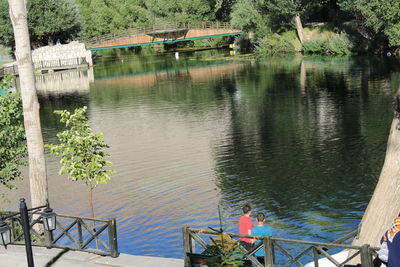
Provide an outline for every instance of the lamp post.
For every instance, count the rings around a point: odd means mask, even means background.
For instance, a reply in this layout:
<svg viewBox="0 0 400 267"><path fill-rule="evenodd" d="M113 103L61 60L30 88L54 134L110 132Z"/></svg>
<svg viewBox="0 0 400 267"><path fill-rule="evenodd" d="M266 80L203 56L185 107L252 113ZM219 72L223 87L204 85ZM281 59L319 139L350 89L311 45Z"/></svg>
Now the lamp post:
<svg viewBox="0 0 400 267"><path fill-rule="evenodd" d="M48 201L46 205L28 209L24 198L20 198L20 210L18 213L14 213L8 216L4 217L0 221L0 244L6 246L11 243L11 239L10 228L3 220L19 215L21 219L21 224L23 229L28 266L29 267L34 267L34 263L32 249L31 239L30 232L29 211L35 211L44 208L41 218L46 231L51 231L55 230L56 226L56 215L50 207Z"/></svg>

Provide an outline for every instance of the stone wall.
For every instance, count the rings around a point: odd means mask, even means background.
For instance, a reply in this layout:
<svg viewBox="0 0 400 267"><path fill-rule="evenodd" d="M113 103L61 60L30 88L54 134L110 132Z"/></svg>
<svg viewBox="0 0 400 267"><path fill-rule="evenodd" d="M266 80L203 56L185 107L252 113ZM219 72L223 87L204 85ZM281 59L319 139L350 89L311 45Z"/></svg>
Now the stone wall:
<svg viewBox="0 0 400 267"><path fill-rule="evenodd" d="M71 59L81 58L85 58L91 67L93 64L91 51L86 49L85 44L81 43L77 41L72 42L67 44L48 46L41 47L32 51L32 59L34 63L42 61L64 60Z"/></svg>

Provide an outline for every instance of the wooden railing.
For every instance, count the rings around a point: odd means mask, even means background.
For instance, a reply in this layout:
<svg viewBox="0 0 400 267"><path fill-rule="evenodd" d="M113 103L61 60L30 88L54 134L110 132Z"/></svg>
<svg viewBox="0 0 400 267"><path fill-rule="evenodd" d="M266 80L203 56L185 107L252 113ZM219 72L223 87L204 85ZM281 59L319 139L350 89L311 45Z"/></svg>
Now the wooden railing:
<svg viewBox="0 0 400 267"><path fill-rule="evenodd" d="M233 29L230 23L224 22L199 22L195 23L169 23L149 25L144 26L140 27L135 27L124 30L120 32L112 33L87 39L82 41L87 47L91 47L99 44L107 42L114 41L121 39L138 35L154 34L154 33L166 31L170 31L174 30L179 31L191 29Z"/></svg>
<svg viewBox="0 0 400 267"><path fill-rule="evenodd" d="M104 220L81 217L62 215L57 214L57 219L56 221L57 229L52 233L43 229L40 216L36 216L30 213L31 223L30 228L32 243L33 246L39 246L51 248L58 248L79 251L84 251L105 256L118 257L119 254L118 249L116 223L115 219ZM12 244L21 245L25 244L20 217L15 216L5 220L11 228L12 236ZM0 215L2 217L11 214L10 212L2 212ZM33 218L38 217L37 220Z"/></svg>
<svg viewBox="0 0 400 267"><path fill-rule="evenodd" d="M255 267L271 266L269 267L278 266L275 260L276 253L279 252L282 256L284 263L280 263L279 266L290 266L294 264L298 266L305 266L299 261L306 256L313 259L314 266L318 267L318 261L321 257L325 257L336 266L342 267L351 260L356 257L360 256L362 267L373 267L372 259L376 256L379 248L371 247L367 244L360 246L347 245L342 243L356 236L357 231L353 231L344 237L330 243L317 242L278 238L270 236L262 237L247 235L239 235L231 233L224 233L233 238L245 237L263 241L249 251L239 245L240 250L242 254L242 258L249 260ZM219 235L217 232L203 229L194 229L187 227L183 227L183 238L185 267L192 266L190 257L195 251L196 244L200 245L202 248L206 249L208 245L200 235L215 236ZM351 256L343 262L339 262L326 251L333 248L344 250L349 250ZM262 247L264 248L264 265L260 263L253 254ZM292 255L285 247L289 244L295 244L298 252L300 248L302 251L296 255Z"/></svg>
<svg viewBox="0 0 400 267"><path fill-rule="evenodd" d="M17 74L18 72L18 67L17 65L13 65L9 67L6 67L0 68L0 77L3 77L8 74L13 75Z"/></svg>
<svg viewBox="0 0 400 267"><path fill-rule="evenodd" d="M38 70L41 69L46 69L61 68L71 66L75 66L86 65L88 64L85 57L80 57L78 58L62 59L34 62L34 68Z"/></svg>
<svg viewBox="0 0 400 267"><path fill-rule="evenodd" d="M62 59L52 60L48 60L36 62L34 62L34 69L37 70L60 69L67 68L73 68L81 66L88 66L88 64L85 57L80 57L78 58ZM0 77L2 77L8 74L13 75L19 74L18 73L18 66L16 65L12 65L14 66L0 68Z"/></svg>

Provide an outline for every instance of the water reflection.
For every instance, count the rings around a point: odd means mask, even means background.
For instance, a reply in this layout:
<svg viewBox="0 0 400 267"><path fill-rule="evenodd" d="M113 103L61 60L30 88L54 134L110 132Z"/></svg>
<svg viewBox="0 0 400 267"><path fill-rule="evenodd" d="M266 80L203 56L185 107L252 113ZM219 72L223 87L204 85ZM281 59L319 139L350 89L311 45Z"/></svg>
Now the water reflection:
<svg viewBox="0 0 400 267"><path fill-rule="evenodd" d="M38 94L43 96L50 95L77 94L84 94L89 92L91 82L95 82L94 81L93 67L85 70L72 70L49 73L37 75L35 77L36 87Z"/></svg>
<svg viewBox="0 0 400 267"><path fill-rule="evenodd" d="M128 58L121 62L99 62L94 69L94 82L90 83L90 90L83 89L78 93L40 93L42 123L46 143L55 142L55 133L62 128L53 112L54 109L71 109L86 104L94 132L104 132L115 167L119 171L109 184L96 189L94 197L97 217L117 217L119 229L119 248L126 253L173 257L182 257L181 226L185 224L201 227L217 224L217 205L221 204L226 222L232 231L237 231L236 223L242 203L252 203L256 211L264 211L275 234L281 237L332 241L356 227L373 189L383 161L388 129L392 116L390 105L391 94L400 86L399 63L389 60L356 58L273 58L260 62L212 60L181 56L177 62L172 55L161 58ZM58 160L47 155L50 194L53 206L65 214L88 215L86 190L83 184L70 182L58 175ZM58 85L46 84L47 92L54 92ZM21 184L19 193L26 192L26 184ZM76 87L72 76L70 88ZM17 199L16 192L9 197Z"/></svg>

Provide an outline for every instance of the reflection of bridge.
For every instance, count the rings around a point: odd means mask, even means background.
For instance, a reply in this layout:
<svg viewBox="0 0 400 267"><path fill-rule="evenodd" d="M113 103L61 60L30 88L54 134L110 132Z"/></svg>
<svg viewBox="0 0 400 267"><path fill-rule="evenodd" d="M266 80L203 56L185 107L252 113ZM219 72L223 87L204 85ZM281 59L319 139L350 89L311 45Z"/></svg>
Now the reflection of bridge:
<svg viewBox="0 0 400 267"><path fill-rule="evenodd" d="M204 22L200 23L191 23L177 24L179 23L156 25L129 29L123 32L110 34L92 38L84 41L88 49L95 50L117 48L148 45L166 43L171 43L201 39L228 36L241 35L242 31L237 29L233 29L229 23L213 22Z"/></svg>
<svg viewBox="0 0 400 267"><path fill-rule="evenodd" d="M110 77L103 79L96 79L96 84L99 85L115 86L132 87L132 86L143 89L148 89L160 82L170 79L172 75L185 75L191 80L195 83L214 79L218 77L222 77L242 69L245 64L238 63L240 64L234 63L236 64L221 65L217 65L201 67L189 68L183 68L179 70L175 69L158 71L158 72L143 73L139 74L125 75L118 77Z"/></svg>

